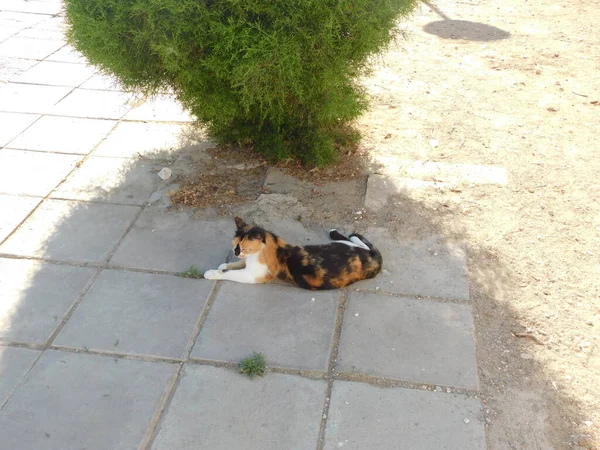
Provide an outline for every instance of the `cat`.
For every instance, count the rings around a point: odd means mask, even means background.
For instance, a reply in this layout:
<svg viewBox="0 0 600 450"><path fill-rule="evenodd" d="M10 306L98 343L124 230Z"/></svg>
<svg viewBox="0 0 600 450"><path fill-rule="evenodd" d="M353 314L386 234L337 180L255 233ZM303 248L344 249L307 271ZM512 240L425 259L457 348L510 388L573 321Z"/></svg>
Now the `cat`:
<svg viewBox="0 0 600 450"><path fill-rule="evenodd" d="M364 237L355 233L348 238L335 230L330 230L329 235L333 242L322 245L293 246L274 234L260 227L246 224L241 218L235 216L236 232L232 244L235 255L241 259L237 262L221 264L217 270L209 270L204 273L204 278L212 280L227 280L245 283L266 283L276 278L297 284L301 288L312 290L321 290L341 288L361 280L375 277L381 270L383 261L380 252Z"/></svg>

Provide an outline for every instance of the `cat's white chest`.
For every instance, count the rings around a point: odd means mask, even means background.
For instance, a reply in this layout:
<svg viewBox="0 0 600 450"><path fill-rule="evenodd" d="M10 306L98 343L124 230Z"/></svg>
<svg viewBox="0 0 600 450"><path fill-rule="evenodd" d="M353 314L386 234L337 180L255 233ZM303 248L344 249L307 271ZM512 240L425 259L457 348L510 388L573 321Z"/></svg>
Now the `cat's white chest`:
<svg viewBox="0 0 600 450"><path fill-rule="evenodd" d="M252 254L246 258L246 269L256 278L262 278L268 275L269 271L268 266L264 264L259 261L259 254Z"/></svg>

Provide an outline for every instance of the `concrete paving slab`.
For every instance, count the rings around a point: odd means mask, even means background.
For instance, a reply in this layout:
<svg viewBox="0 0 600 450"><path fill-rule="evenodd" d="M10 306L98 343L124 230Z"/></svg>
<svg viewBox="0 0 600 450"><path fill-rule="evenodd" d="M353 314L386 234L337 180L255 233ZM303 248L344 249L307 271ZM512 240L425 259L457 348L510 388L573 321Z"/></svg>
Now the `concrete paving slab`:
<svg viewBox="0 0 600 450"><path fill-rule="evenodd" d="M16 78L15 81L21 83L28 83L48 85L65 86L77 87L92 76L97 71L90 66L83 64L47 61L42 61Z"/></svg>
<svg viewBox="0 0 600 450"><path fill-rule="evenodd" d="M274 284L262 285L247 285L225 281L203 326L192 353L192 357L215 360L238 362L255 351L263 353L270 365L300 369L309 369L326 371L333 337L335 316L337 308L338 291L328 291L314 292L302 290L289 285Z"/></svg>
<svg viewBox="0 0 600 450"><path fill-rule="evenodd" d="M81 291L94 273L96 269L48 264L36 261L0 258L0 297L2 301L0 308L0 339L41 344L45 344Z"/></svg>
<svg viewBox="0 0 600 450"><path fill-rule="evenodd" d="M234 231L234 226L231 220L207 221L194 220L190 211L170 212L158 207L149 207L141 215L111 260L109 264L121 266L146 269L178 272L187 270L191 265L196 265L201 272L210 269L214 269L224 262L230 250Z"/></svg>
<svg viewBox="0 0 600 450"><path fill-rule="evenodd" d="M142 205L147 203L151 195L159 186L166 184L158 177L157 172L162 168L162 164L155 164L150 161L118 158L90 157L51 195L56 198L60 198L113 203Z"/></svg>
<svg viewBox="0 0 600 450"><path fill-rule="evenodd" d="M10 398L0 416L0 431L3 449L31 449L40 450L77 449L96 450L137 448L143 438L145 431L168 381L175 369L173 365L103 357L99 356L46 351L29 374L24 383Z"/></svg>
<svg viewBox="0 0 600 450"><path fill-rule="evenodd" d="M376 278L359 282L355 287L363 289L374 289L379 287L381 291L412 295L441 297L462 300L469 300L469 289L466 256L464 249L459 243L442 241L441 237L434 236L421 240L395 241L387 231L379 228L371 228L363 235L379 249L383 257L383 271Z"/></svg>
<svg viewBox="0 0 600 450"><path fill-rule="evenodd" d="M90 78L81 85L82 89L102 90L117 91L123 91L124 89L119 83L116 78L102 74L103 73L97 73Z"/></svg>
<svg viewBox="0 0 600 450"><path fill-rule="evenodd" d="M34 25L32 29L40 30L57 31L65 33L66 29L65 24L63 16L53 16L42 21Z"/></svg>
<svg viewBox="0 0 600 450"><path fill-rule="evenodd" d="M22 29L21 27L15 26L11 26L5 25L7 26L0 26L0 42L1 42L12 36L14 36L19 33ZM4 59L8 59L8 57L1 57Z"/></svg>
<svg viewBox="0 0 600 450"><path fill-rule="evenodd" d="M48 56L45 60L50 61L78 63L84 64L88 62L86 58L78 51L69 45L66 45L56 52ZM56 26L60 27L62 25L58 24ZM44 26L41 24L37 26Z"/></svg>
<svg viewBox="0 0 600 450"><path fill-rule="evenodd" d="M173 97L169 95L160 95L147 99L144 103L137 107L131 109L123 119L128 120L161 121L170 122L192 122L195 120L191 114L183 108L179 102Z"/></svg>
<svg viewBox="0 0 600 450"><path fill-rule="evenodd" d="M0 147L4 147L9 142L41 117L36 114L25 114L5 112L0 112L0 123L2 123L2 127L0 127Z"/></svg>
<svg viewBox="0 0 600 450"><path fill-rule="evenodd" d="M60 49L65 44L61 41L33 39L12 36L0 43L0 56L17 57L29 59L40 60L45 58Z"/></svg>
<svg viewBox="0 0 600 450"><path fill-rule="evenodd" d="M362 383L342 382L335 381L333 388L325 437L324 450L336 450L342 448L346 450L388 450L392 449L413 450L486 450L486 445L481 407L479 400L458 395L398 388L382 388Z"/></svg>
<svg viewBox="0 0 600 450"><path fill-rule="evenodd" d="M46 113L50 111L57 102L58 102L70 92L72 88L68 87L50 86L10 83L11 84L0 85L0 111L11 112L36 113Z"/></svg>
<svg viewBox="0 0 600 450"><path fill-rule="evenodd" d="M73 155L54 154L17 150L5 148L0 151L0 167L9 168L9 170L4 170L0 182L0 192L11 194L21 194L37 196L45 196L53 189L71 172L81 157Z"/></svg>
<svg viewBox="0 0 600 450"><path fill-rule="evenodd" d="M94 156L103 156L136 158L140 156L157 159L168 159L173 157L174 152L194 143L188 139L187 126L178 124L132 122L121 122L110 135L94 152Z"/></svg>
<svg viewBox="0 0 600 450"><path fill-rule="evenodd" d="M284 374L269 374L263 378L250 380L232 370L207 366L193 366L187 365L153 446L153 450L185 450L189 449L234 450L258 449L265 450L304 450L316 447L325 393L326 383L321 380L312 380Z"/></svg>
<svg viewBox="0 0 600 450"><path fill-rule="evenodd" d="M37 14L52 15L60 13L62 9L62 3L59 1L40 1L18 0L3 0L1 6L3 10Z"/></svg>
<svg viewBox="0 0 600 450"><path fill-rule="evenodd" d="M36 24L41 22L47 20L47 16L10 11L4 11L5 8L1 8L3 9L0 13L0 28L4 28L5 26L18 27L22 29Z"/></svg>
<svg viewBox="0 0 600 450"><path fill-rule="evenodd" d="M48 40L59 41L66 45L66 39L64 31L54 30L41 29L37 28L27 28L20 31L16 36L26 38Z"/></svg>
<svg viewBox="0 0 600 450"><path fill-rule="evenodd" d="M58 345L128 353L181 358L213 284L207 280L198 280L186 279L173 276L108 270L103 271L54 342Z"/></svg>
<svg viewBox="0 0 600 450"><path fill-rule="evenodd" d="M0 248L0 253L38 257L66 261L102 263L121 238L133 220L140 208L131 206L75 202L59 200L46 200L29 218Z"/></svg>
<svg viewBox="0 0 600 450"><path fill-rule="evenodd" d="M5 402L13 391L18 385L27 372L41 353L40 351L31 350L23 348L7 347L0 347L0 406Z"/></svg>
<svg viewBox="0 0 600 450"><path fill-rule="evenodd" d="M0 82L5 82L12 81L22 73L34 66L38 61L20 58L0 56ZM0 29L0 41L3 41L2 36L5 30Z"/></svg>
<svg viewBox="0 0 600 450"><path fill-rule="evenodd" d="M129 110L130 106L131 94L126 94L121 92L99 91L76 89L55 105L51 110L51 114L75 117L109 119L119 119Z"/></svg>
<svg viewBox="0 0 600 450"><path fill-rule="evenodd" d="M9 144L10 148L78 154L87 154L110 132L117 122L113 120L86 119L66 117L44 116Z"/></svg>
<svg viewBox="0 0 600 450"><path fill-rule="evenodd" d="M373 294L352 292L349 297L342 330L337 366L338 372L356 372L380 377L466 388L478 388L478 381L475 354L474 332L471 307L466 305L426 301Z"/></svg>
<svg viewBox="0 0 600 450"><path fill-rule="evenodd" d="M0 242L7 238L10 233L17 227L41 200L41 198L26 197L2 195L0 193Z"/></svg>

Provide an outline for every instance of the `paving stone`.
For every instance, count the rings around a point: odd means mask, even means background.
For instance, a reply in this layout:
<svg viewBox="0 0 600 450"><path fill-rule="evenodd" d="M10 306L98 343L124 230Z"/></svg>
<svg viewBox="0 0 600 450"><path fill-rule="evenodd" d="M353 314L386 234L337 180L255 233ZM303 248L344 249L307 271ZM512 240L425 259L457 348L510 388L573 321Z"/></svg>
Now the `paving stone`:
<svg viewBox="0 0 600 450"><path fill-rule="evenodd" d="M81 89L105 90L116 91L123 91L124 89L119 83L115 77L108 76L101 73L97 73L81 85Z"/></svg>
<svg viewBox="0 0 600 450"><path fill-rule="evenodd" d="M15 37L21 37L25 38L47 40L60 41L64 44L66 44L64 31L60 30L53 30L34 28L26 28L17 33Z"/></svg>
<svg viewBox="0 0 600 450"><path fill-rule="evenodd" d="M41 116L34 114L6 113L0 111L0 123L2 123L2 127L0 127L0 147L3 147L25 129L37 120Z"/></svg>
<svg viewBox="0 0 600 450"><path fill-rule="evenodd" d="M0 192L12 194L22 194L38 196L45 196L53 189L71 172L81 157L73 155L52 154L9 149L0 150L0 167L11 169L5 170L0 178Z"/></svg>
<svg viewBox="0 0 600 450"><path fill-rule="evenodd" d="M328 291L314 292L302 290L285 284L247 285L225 281L203 326L192 353L192 357L215 360L237 362L254 351L264 353L270 365L302 369L327 370L333 336L335 316L337 308L338 291Z"/></svg>
<svg viewBox="0 0 600 450"><path fill-rule="evenodd" d="M343 325L336 369L341 372L357 372L380 377L459 387L478 388L477 369L475 355L474 330L471 307L467 305L425 301L413 299L392 297L370 293L351 292Z"/></svg>
<svg viewBox="0 0 600 450"><path fill-rule="evenodd" d="M5 26L1 26L0 29L0 42L8 38L17 34L21 31L21 27Z"/></svg>
<svg viewBox="0 0 600 450"><path fill-rule="evenodd" d="M147 269L179 272L187 270L191 265L195 265L202 271L216 268L219 264L223 263L231 248L231 242L235 229L232 221L228 220L210 221L201 221L192 219L191 212L172 212L166 211L162 208L150 207L143 212L111 260L113 265Z"/></svg>
<svg viewBox="0 0 600 450"><path fill-rule="evenodd" d="M0 242L2 242L21 222L33 209L41 200L40 198L0 195Z"/></svg>
<svg viewBox="0 0 600 450"><path fill-rule="evenodd" d="M59 102L52 108L51 113L55 115L60 115L90 118L119 119L129 110L130 106L131 94L127 94L120 92L100 91L76 89Z"/></svg>
<svg viewBox="0 0 600 450"><path fill-rule="evenodd" d="M12 81L22 73L34 66L38 61L21 58L19 58L0 56L0 82ZM2 36L6 30L0 28L0 41L3 40Z"/></svg>
<svg viewBox="0 0 600 450"><path fill-rule="evenodd" d="M280 170L273 167L270 167L267 172L263 186L266 189L270 192L284 194L291 192L291 191L304 183L291 176L286 174Z"/></svg>
<svg viewBox="0 0 600 450"><path fill-rule="evenodd" d="M390 196L397 195L403 195L407 196L416 190L429 189L449 189L453 187L453 184L434 181L428 181L411 178L401 177L392 177L375 174L371 174L368 178L364 206L372 211L378 211L385 206Z"/></svg>
<svg viewBox="0 0 600 450"><path fill-rule="evenodd" d="M60 49L64 44L63 42L51 40L44 40L25 38L13 36L0 43L0 56L17 57L31 59L41 60L45 58Z"/></svg>
<svg viewBox="0 0 600 450"><path fill-rule="evenodd" d="M193 366L187 365L171 404L162 423L152 450L185 450L189 449L232 450L258 449L265 450L303 450L315 448L317 443L326 385L323 380L313 380L289 375L272 373L262 378L249 379L229 369L206 366Z"/></svg>
<svg viewBox="0 0 600 450"><path fill-rule="evenodd" d="M77 87L92 76L96 70L90 66L83 64L68 63L64 62L43 61L25 72L15 79L16 82L49 85Z"/></svg>
<svg viewBox="0 0 600 450"><path fill-rule="evenodd" d="M42 21L33 26L32 29L40 30L57 31L64 33L66 30L64 16L53 16Z"/></svg>
<svg viewBox="0 0 600 450"><path fill-rule="evenodd" d="M381 291L413 295L442 297L460 300L469 300L469 289L466 256L464 249L459 243L442 241L442 237L434 236L421 240L412 240L399 242L392 238L388 232L379 228L371 228L365 233L365 237L379 249L383 258L383 271L374 279L362 281L355 286L364 289L372 289L379 287Z"/></svg>
<svg viewBox="0 0 600 450"><path fill-rule="evenodd" d="M96 269L48 264L36 261L0 258L0 297L3 301L0 305L0 339L12 340L22 342L45 344L81 291L94 273Z"/></svg>
<svg viewBox="0 0 600 450"><path fill-rule="evenodd" d="M5 347L0 347L0 406L5 402L38 357L41 352L23 348Z"/></svg>
<svg viewBox="0 0 600 450"><path fill-rule="evenodd" d="M8 449L33 449L37 450L72 449L100 450L137 448L142 440L153 413L168 381L174 372L174 365L110 358L99 356L46 351L26 378L24 384L16 390L5 406L0 417L0 434L2 438L2 447Z"/></svg>
<svg viewBox="0 0 600 450"><path fill-rule="evenodd" d="M481 406L478 400L458 395L398 388L382 388L363 383L345 382L335 381L333 388L325 437L324 450L333 450L341 448L345 450L387 450L391 449L440 450L486 450L486 444Z"/></svg>
<svg viewBox="0 0 600 450"><path fill-rule="evenodd" d="M68 87L50 86L45 86L26 84L8 83L10 84L0 85L0 111L13 112L36 113L46 113L50 111L57 102L58 102L70 92L72 88Z"/></svg>
<svg viewBox="0 0 600 450"><path fill-rule="evenodd" d="M47 16L23 13L19 12L9 11L0 11L0 28L8 27L9 26L14 27L18 27L22 29L36 24L41 22L47 19Z"/></svg>
<svg viewBox="0 0 600 450"><path fill-rule="evenodd" d="M69 199L101 201L110 203L133 204L141 205L147 203L151 195L159 186L166 184L156 175L162 166L146 160L137 160L116 158L92 157L87 160L53 193L53 197Z"/></svg>
<svg viewBox="0 0 600 450"><path fill-rule="evenodd" d="M46 58L47 61L67 62L74 63L80 63L84 64L88 62L86 58L78 51L69 45L66 45L59 50ZM42 26L43 24L37 25Z"/></svg>
<svg viewBox="0 0 600 450"><path fill-rule="evenodd" d="M203 308L213 283L206 280L193 280L173 276L110 270L103 271L54 342L58 345L102 350L117 351L121 353L145 354L178 358L182 357L187 343Z"/></svg>
<svg viewBox="0 0 600 450"><path fill-rule="evenodd" d="M137 107L131 109L123 119L128 120L161 121L172 122L192 122L195 120L188 111L185 111L181 105L173 96L167 95L159 95L155 97L147 99L144 103Z"/></svg>
<svg viewBox="0 0 600 450"><path fill-rule="evenodd" d="M4 10L28 13L51 15L57 14L62 11L62 3L59 1L40 1L18 0L2 0L2 4L1 6Z"/></svg>
<svg viewBox="0 0 600 450"><path fill-rule="evenodd" d="M75 202L59 200L46 200L32 215L0 248L0 253L47 258L56 260L99 263L104 261L110 251L119 241L131 223L138 211L138 207L131 206Z"/></svg>
<svg viewBox="0 0 600 450"><path fill-rule="evenodd" d="M117 122L113 120L87 119L64 117L44 116L9 144L10 148L80 154L87 154L108 134Z"/></svg>
<svg viewBox="0 0 600 450"><path fill-rule="evenodd" d="M187 126L179 124L128 122L127 122L121 122L103 143L94 152L94 156L104 156L137 158L141 155L147 157L158 159L171 159L176 151L184 148L196 142L188 140Z"/></svg>

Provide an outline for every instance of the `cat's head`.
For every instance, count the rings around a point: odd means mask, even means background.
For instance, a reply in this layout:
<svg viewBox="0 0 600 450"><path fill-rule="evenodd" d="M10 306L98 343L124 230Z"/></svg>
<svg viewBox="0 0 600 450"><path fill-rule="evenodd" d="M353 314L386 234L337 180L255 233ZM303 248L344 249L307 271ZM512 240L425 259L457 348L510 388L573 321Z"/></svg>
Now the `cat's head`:
<svg viewBox="0 0 600 450"><path fill-rule="evenodd" d="M241 258L245 258L251 255L259 252L264 248L266 241L266 231L259 227L246 224L240 217L235 217L235 221L237 229L232 244L235 255Z"/></svg>

